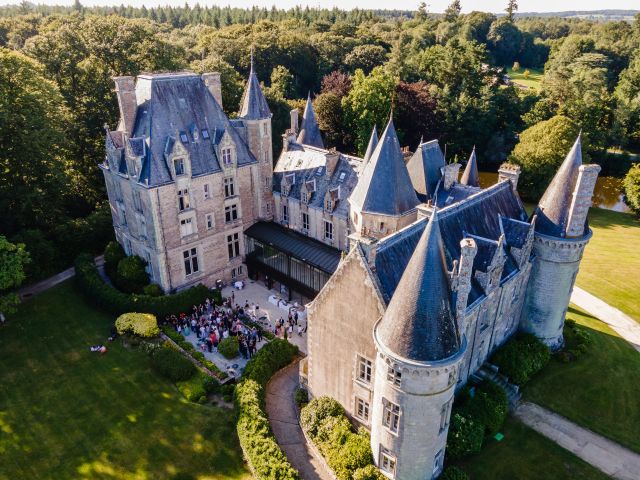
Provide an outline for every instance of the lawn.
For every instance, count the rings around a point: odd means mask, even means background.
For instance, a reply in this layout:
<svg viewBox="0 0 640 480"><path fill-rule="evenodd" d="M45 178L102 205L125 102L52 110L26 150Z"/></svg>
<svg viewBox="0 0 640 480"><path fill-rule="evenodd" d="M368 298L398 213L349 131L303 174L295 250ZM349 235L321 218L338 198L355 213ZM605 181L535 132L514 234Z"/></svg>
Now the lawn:
<svg viewBox="0 0 640 480"><path fill-rule="evenodd" d="M8 324L0 329L0 480L24 478L81 479L244 479L251 478L243 463L232 413L217 408L189 403L173 387L150 370L146 356L140 351L126 349L118 342L108 344L109 352L103 356L89 352L89 345L105 342L113 318L96 310L82 300L68 282L27 301Z"/></svg>
<svg viewBox="0 0 640 480"><path fill-rule="evenodd" d="M542 69L528 69L521 67L518 72L514 72L511 67L506 69L509 76L512 81L517 84L522 85L531 89L536 90L540 90L544 74ZM528 70L529 74L525 76L524 72Z"/></svg>
<svg viewBox="0 0 640 480"><path fill-rule="evenodd" d="M503 428L504 439L499 442L493 439L486 441L481 452L462 461L457 463L473 480L517 479L522 480L563 480L567 479L586 480L603 480L609 477L551 441L513 418L509 417Z"/></svg>
<svg viewBox="0 0 640 480"><path fill-rule="evenodd" d="M640 300L638 296L640 289L640 248L640 221L631 214L615 212L596 208L592 208L589 215L589 221L593 232L593 236L585 251L577 281L577 285L592 294L629 315L640 323Z"/></svg>
<svg viewBox="0 0 640 480"><path fill-rule="evenodd" d="M640 375L640 355L628 343L602 322L572 306L567 316L589 332L593 341L587 352L575 361L565 364L555 359L526 385L523 392L525 398L560 414L576 423L626 446L640 453L640 383L638 379Z"/></svg>

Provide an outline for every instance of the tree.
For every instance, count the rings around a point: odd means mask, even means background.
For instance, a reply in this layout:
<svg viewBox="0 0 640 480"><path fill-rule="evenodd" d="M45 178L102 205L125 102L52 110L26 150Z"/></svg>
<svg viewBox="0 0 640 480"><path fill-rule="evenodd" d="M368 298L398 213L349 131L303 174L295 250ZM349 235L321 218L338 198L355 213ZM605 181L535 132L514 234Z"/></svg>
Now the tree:
<svg viewBox="0 0 640 480"><path fill-rule="evenodd" d="M20 53L0 47L0 146L0 210L8 214L0 215L0 231L12 235L25 228L52 225L61 217L62 197L71 170L67 160L66 141L64 129L69 116L62 97L55 84L47 78L41 65Z"/></svg>
<svg viewBox="0 0 640 480"><path fill-rule="evenodd" d="M624 181L624 187L626 202L633 211L638 215L640 215L640 164L635 164L626 175Z"/></svg>
<svg viewBox="0 0 640 480"><path fill-rule="evenodd" d="M352 83L351 79L348 75L336 70L324 76L321 83L321 93L334 93L340 97L347 95L352 87Z"/></svg>
<svg viewBox="0 0 640 480"><path fill-rule="evenodd" d="M522 167L521 181L519 181L519 189L525 198L534 201L538 199L546 189L553 176L571 148L579 132L579 127L576 122L564 116L557 115L550 119L539 123L527 129L520 134L519 141L509 158L510 162ZM586 149L583 144L583 158Z"/></svg>
<svg viewBox="0 0 640 480"><path fill-rule="evenodd" d="M23 244L12 244L4 236L0 236L0 315L14 313L19 302L19 296L15 293L9 292L10 289L16 288L21 285L25 278L24 266L30 261L29 255Z"/></svg>
<svg viewBox="0 0 640 480"><path fill-rule="evenodd" d="M636 146L640 146L640 55L637 54L627 69L622 72L619 82L614 92L614 97L616 101L615 122L617 132L620 143L624 145L629 143Z"/></svg>
<svg viewBox="0 0 640 480"><path fill-rule="evenodd" d="M455 22L458 18L460 14L461 10L461 0L453 0L451 4L447 7L444 13L444 17L445 21L450 22Z"/></svg>
<svg viewBox="0 0 640 480"><path fill-rule="evenodd" d="M513 23L514 21L514 17L515 13L518 9L517 1L515 0L508 0L508 2L507 6L505 10L506 11L509 22Z"/></svg>
<svg viewBox="0 0 640 480"><path fill-rule="evenodd" d="M292 98L294 77L288 69L280 65L273 69L270 76L271 82L271 89L279 94L282 98Z"/></svg>
<svg viewBox="0 0 640 480"><path fill-rule="evenodd" d="M495 64L500 65L509 65L517 58L521 50L522 38L522 34L516 25L506 19L498 19L491 26L487 38L489 47Z"/></svg>
<svg viewBox="0 0 640 480"><path fill-rule="evenodd" d="M422 1L419 5L418 9L416 13L416 18L423 21L427 19L428 17L428 5L426 2Z"/></svg>
<svg viewBox="0 0 640 480"><path fill-rule="evenodd" d="M348 150L353 147L353 138L346 133L344 127L344 114L341 101L341 97L333 91L327 91L318 95L314 101L314 108L320 129L323 133L328 147L334 147L340 151Z"/></svg>
<svg viewBox="0 0 640 480"><path fill-rule="evenodd" d="M428 140L439 138L442 133L442 117L437 107L437 100L431 93L429 84L423 81L412 83L401 82L396 85L396 94L395 123L400 140L405 145L409 145L412 149L418 144L421 138Z"/></svg>
<svg viewBox="0 0 640 480"><path fill-rule="evenodd" d="M346 126L355 134L355 145L358 152L363 153L366 148L373 126L377 125L381 126L386 125L394 97L396 78L381 67L376 67L367 77L362 70L356 70L352 81L353 85L348 95L342 99Z"/></svg>
<svg viewBox="0 0 640 480"><path fill-rule="evenodd" d="M345 56L344 63L352 73L353 72L358 69L362 69L365 74L369 74L375 67L383 64L387 58L387 52L383 47L376 45L360 45L352 49L354 50Z"/></svg>

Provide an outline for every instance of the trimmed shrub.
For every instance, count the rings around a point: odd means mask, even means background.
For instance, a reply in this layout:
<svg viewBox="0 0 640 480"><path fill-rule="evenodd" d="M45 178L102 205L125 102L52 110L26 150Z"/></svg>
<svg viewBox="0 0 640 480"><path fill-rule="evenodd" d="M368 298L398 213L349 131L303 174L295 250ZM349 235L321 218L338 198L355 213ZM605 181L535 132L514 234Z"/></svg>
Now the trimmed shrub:
<svg viewBox="0 0 640 480"><path fill-rule="evenodd" d="M149 285L149 278L145 269L147 264L142 258L134 255L123 258L119 261L117 267L117 272L115 280L113 280L114 284L122 291L128 293L142 293L144 286Z"/></svg>
<svg viewBox="0 0 640 480"><path fill-rule="evenodd" d="M237 357L239 353L239 343L238 338L234 336L230 336L221 340L218 346L218 352L222 355L229 360Z"/></svg>
<svg viewBox="0 0 640 480"><path fill-rule="evenodd" d="M481 449L484 436L485 426L480 422L455 411L451 416L451 420L448 432L446 452L448 457L452 459L460 458L473 453L478 453Z"/></svg>
<svg viewBox="0 0 640 480"><path fill-rule="evenodd" d="M116 315L134 311L154 314L158 318L163 318L168 315L191 311L192 306L203 303L207 297L219 298L220 293L216 291L211 291L203 285L198 285L176 294L159 297L152 297L147 295L127 294L107 284L99 274L91 255L83 254L76 259L75 266L75 280L80 289L85 295L89 302L100 307L106 311Z"/></svg>
<svg viewBox="0 0 640 480"><path fill-rule="evenodd" d="M251 358L245 367L243 374L243 378L255 380L264 387L273 374L293 361L298 353L298 346L281 339L275 339L264 346Z"/></svg>
<svg viewBox="0 0 640 480"><path fill-rule="evenodd" d="M159 335L160 331L157 325L157 321L155 316L151 314L137 313L125 313L117 318L115 322L115 326L118 333L121 335L129 333L145 338L151 338Z"/></svg>
<svg viewBox="0 0 640 480"><path fill-rule="evenodd" d="M178 389L187 400L195 403L199 401L201 397L206 397L207 393L204 384L210 377L200 371L196 371L198 372L189 379L176 382L176 386Z"/></svg>
<svg viewBox="0 0 640 480"><path fill-rule="evenodd" d="M151 363L154 369L163 376L173 382L183 381L192 378L196 370L195 366L186 358L180 353L172 349L162 348L155 352L151 358Z"/></svg>
<svg viewBox="0 0 640 480"><path fill-rule="evenodd" d="M125 258L126 254L124 250L120 244L116 241L110 241L107 245L104 252L104 259L105 263L104 265L106 273L112 281L115 281L117 273L117 269L119 261Z"/></svg>
<svg viewBox="0 0 640 480"><path fill-rule="evenodd" d="M518 335L510 340L494 354L491 361L500 368L501 372L507 376L517 384L522 385L529 381L532 376L543 368L548 362L550 358L550 349L532 334L519 333Z"/></svg>
<svg viewBox="0 0 640 480"><path fill-rule="evenodd" d="M321 396L311 400L308 405L303 408L300 415L300 422L302 427L311 438L315 438L318 434L318 431L323 421L330 417L340 418L345 414L342 406L333 398L326 396Z"/></svg>
<svg viewBox="0 0 640 480"><path fill-rule="evenodd" d="M185 344L189 346L184 348L188 350L190 346L192 350L194 351L189 351L191 356L199 361L220 380L225 379L228 375L218 368L214 363L207 359L202 352L196 351L192 344L185 340L183 336L168 325L163 325L161 329L163 333L181 347Z"/></svg>
<svg viewBox="0 0 640 480"><path fill-rule="evenodd" d="M373 464L363 467L359 468L353 472L352 480L385 480L386 478Z"/></svg>
<svg viewBox="0 0 640 480"><path fill-rule="evenodd" d="M163 295L164 293L162 289L159 285L152 283L151 284L144 286L142 292L145 296L146 295L153 297L159 297Z"/></svg>
<svg viewBox="0 0 640 480"><path fill-rule="evenodd" d="M443 472L439 480L469 480L470 477L460 468L456 466L448 466Z"/></svg>
<svg viewBox="0 0 640 480"><path fill-rule="evenodd" d="M204 375L204 379L203 380L202 385L206 393L209 394L216 393L220 391L220 389L221 385L220 385L219 381L207 375Z"/></svg>
<svg viewBox="0 0 640 480"><path fill-rule="evenodd" d="M493 382L487 381L477 386L475 395L467 401L465 405L461 407L461 411L466 417L474 419L485 426L485 431L486 435L491 436L499 432L503 425L506 419L508 411L508 399L505 391L499 386Z"/></svg>

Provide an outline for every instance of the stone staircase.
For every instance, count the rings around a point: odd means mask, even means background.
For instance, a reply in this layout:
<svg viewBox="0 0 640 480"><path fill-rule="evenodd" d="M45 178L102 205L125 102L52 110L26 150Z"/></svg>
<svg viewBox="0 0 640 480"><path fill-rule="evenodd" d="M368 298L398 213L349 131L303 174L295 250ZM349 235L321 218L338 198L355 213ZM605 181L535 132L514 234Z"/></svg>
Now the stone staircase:
<svg viewBox="0 0 640 480"><path fill-rule="evenodd" d="M480 382L484 380L488 380L495 383L505 390L509 404L509 408L512 412L518 405L522 396L517 385L510 383L508 377L500 373L498 367L492 364L485 362L479 370L472 377L475 381Z"/></svg>

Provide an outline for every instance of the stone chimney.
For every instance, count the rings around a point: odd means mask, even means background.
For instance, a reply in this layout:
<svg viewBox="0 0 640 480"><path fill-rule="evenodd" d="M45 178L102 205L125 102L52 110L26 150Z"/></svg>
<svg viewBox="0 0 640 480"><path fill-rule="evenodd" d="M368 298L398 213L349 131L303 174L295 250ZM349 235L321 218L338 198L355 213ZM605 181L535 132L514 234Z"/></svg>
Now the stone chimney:
<svg viewBox="0 0 640 480"><path fill-rule="evenodd" d="M327 178L331 178L338 164L340 154L335 148L331 148L325 155L326 159L326 171L325 173Z"/></svg>
<svg viewBox="0 0 640 480"><path fill-rule="evenodd" d="M221 73L216 72L202 74L201 77L205 85L213 96L222 109L223 106L222 99Z"/></svg>
<svg viewBox="0 0 640 480"><path fill-rule="evenodd" d="M459 172L461 165L457 163L451 163L453 164L448 164L442 167L443 187L446 192L458 181Z"/></svg>
<svg viewBox="0 0 640 480"><path fill-rule="evenodd" d="M118 102L121 120L126 135L131 136L133 130L137 108L137 103L135 89L135 80L133 76L121 76L113 78L116 86L115 90L117 95Z"/></svg>
<svg viewBox="0 0 640 480"><path fill-rule="evenodd" d="M296 132L290 129L287 129L284 134L282 134L283 143L283 147L282 151L286 153L289 149L289 145L296 142Z"/></svg>
<svg viewBox="0 0 640 480"><path fill-rule="evenodd" d="M500 167L498 171L499 175L498 181L500 182L510 180L512 184L513 191L517 193L517 189L519 177L521 172L520 166L512 164L507 163L503 163Z"/></svg>
<svg viewBox="0 0 640 480"><path fill-rule="evenodd" d="M594 164L592 165L580 165L578 177L573 195L566 232L566 237L580 237L584 235L585 226L588 212L592 202L592 197L598 175L601 169L599 165Z"/></svg>
<svg viewBox="0 0 640 480"><path fill-rule="evenodd" d="M471 284L473 265L477 250L476 242L471 238L463 238L460 243L460 247L461 253L457 268L454 268L454 275L452 284L453 290L457 292L456 299L456 314L461 330L460 334L463 335L466 330L466 326L462 324L469 294L471 289Z"/></svg>
<svg viewBox="0 0 640 480"><path fill-rule="evenodd" d="M293 132L297 134L299 127L299 113L297 108L295 108L290 111L290 121L291 123L290 128Z"/></svg>

